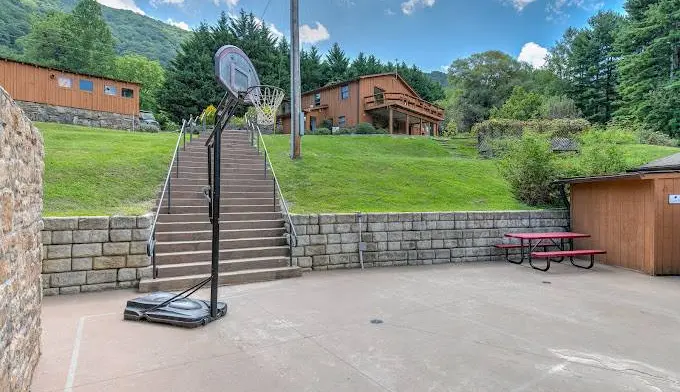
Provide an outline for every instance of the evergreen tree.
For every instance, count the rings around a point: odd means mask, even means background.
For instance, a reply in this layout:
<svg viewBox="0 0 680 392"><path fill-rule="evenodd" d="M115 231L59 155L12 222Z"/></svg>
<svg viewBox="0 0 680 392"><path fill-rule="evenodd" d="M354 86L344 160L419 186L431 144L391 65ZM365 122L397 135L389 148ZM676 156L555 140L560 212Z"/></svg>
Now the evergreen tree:
<svg viewBox="0 0 680 392"><path fill-rule="evenodd" d="M343 50L340 47L338 43L334 43L326 56L325 66L327 74L326 79L326 83L333 83L342 81L348 79L348 74L350 61Z"/></svg>
<svg viewBox="0 0 680 392"><path fill-rule="evenodd" d="M313 46L308 50L302 50L301 57L301 66L302 88L304 92L313 90L323 86L325 83L325 71L321 56L315 46Z"/></svg>
<svg viewBox="0 0 680 392"><path fill-rule="evenodd" d="M651 130L663 132L673 136L680 136L680 0L628 0L624 6L629 15L629 22L622 30L617 43L622 56L619 63L621 106L616 115L619 120L635 122Z"/></svg>

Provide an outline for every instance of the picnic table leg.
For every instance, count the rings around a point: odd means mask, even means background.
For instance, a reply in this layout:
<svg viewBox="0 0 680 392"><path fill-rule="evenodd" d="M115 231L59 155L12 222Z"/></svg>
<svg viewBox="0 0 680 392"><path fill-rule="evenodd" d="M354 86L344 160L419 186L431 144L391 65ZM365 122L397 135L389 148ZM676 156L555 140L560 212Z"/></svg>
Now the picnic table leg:
<svg viewBox="0 0 680 392"><path fill-rule="evenodd" d="M594 265L594 255L591 254L590 257L590 262L588 265L584 266L579 265L575 263L573 257L570 257L571 264L575 266L576 267L584 269L591 269Z"/></svg>
<svg viewBox="0 0 680 392"><path fill-rule="evenodd" d="M516 264L522 264L524 259L523 245L523 241L524 240L520 239L520 243L521 255L520 260L518 261L513 260L509 255L509 249L506 248L505 250L506 256L506 260L511 263Z"/></svg>
<svg viewBox="0 0 680 392"><path fill-rule="evenodd" d="M530 266L535 269L545 272L549 270L550 266L550 258L546 258L546 266L545 268L541 268L534 265L532 260L531 253L534 251L531 247L531 240L529 240L529 253L528 258ZM540 239L536 246L537 248L540 244L541 242Z"/></svg>
<svg viewBox="0 0 680 392"><path fill-rule="evenodd" d="M563 251L565 250L565 243L563 238L561 238L560 241L559 249ZM550 260L554 262L561 263L563 260L564 262L564 257L561 257L556 259L552 259Z"/></svg>

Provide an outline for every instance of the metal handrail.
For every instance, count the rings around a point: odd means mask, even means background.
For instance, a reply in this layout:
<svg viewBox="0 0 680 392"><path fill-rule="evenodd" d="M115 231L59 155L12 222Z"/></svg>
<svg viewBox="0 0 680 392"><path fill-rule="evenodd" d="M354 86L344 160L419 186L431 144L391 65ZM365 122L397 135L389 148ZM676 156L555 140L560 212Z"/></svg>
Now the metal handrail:
<svg viewBox="0 0 680 392"><path fill-rule="evenodd" d="M179 168L179 146L181 141L184 140L184 149L186 145L186 132L187 124L192 121L192 117L188 120L190 121L182 120L182 125L177 140L174 152L173 157L170 163L169 168L159 200L151 228L151 232L148 240L147 241L147 255L152 257L152 276L154 280L157 276L157 272L155 258L156 232L156 227L159 216L166 191L167 189L168 197L168 213L170 213L171 204L170 187L173 167L177 161L177 168ZM177 170L176 174L179 178L179 171Z"/></svg>
<svg viewBox="0 0 680 392"><path fill-rule="evenodd" d="M286 200L283 194L270 158L268 151L258 124L252 120L246 115L245 117L246 123L251 132L251 136L256 130L258 138L257 141L258 151L259 153L259 144L261 140L265 158L265 165L264 169L266 178L267 166L271 169L271 173L274 183L274 207L276 207L276 195L278 194L291 230L289 243L290 253L290 265L292 266L293 262L292 247L297 246L298 238L294 224L293 224ZM251 138L251 144L252 142L252 136Z"/></svg>

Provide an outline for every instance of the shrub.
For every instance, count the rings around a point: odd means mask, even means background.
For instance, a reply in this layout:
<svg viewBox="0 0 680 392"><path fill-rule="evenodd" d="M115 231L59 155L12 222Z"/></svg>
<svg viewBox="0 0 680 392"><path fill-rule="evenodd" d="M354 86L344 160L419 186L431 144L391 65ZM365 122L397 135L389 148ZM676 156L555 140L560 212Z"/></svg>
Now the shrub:
<svg viewBox="0 0 680 392"><path fill-rule="evenodd" d="M643 129L638 132L638 141L643 144L657 145L664 146L669 146L673 147L678 145L678 141L661 132L648 130L649 129Z"/></svg>
<svg viewBox="0 0 680 392"><path fill-rule="evenodd" d="M578 108L573 100L565 96L550 96L545 99L540 108L540 114L541 118L550 120L557 119L576 119L581 117L582 113Z"/></svg>
<svg viewBox="0 0 680 392"><path fill-rule="evenodd" d="M335 135L348 135L353 134L353 130L349 128L341 128L336 131L333 131L332 134Z"/></svg>
<svg viewBox="0 0 680 392"><path fill-rule="evenodd" d="M370 134L374 133L375 129L373 125L369 123L363 122L361 123L360 123L355 126L354 133L359 134Z"/></svg>
<svg viewBox="0 0 680 392"><path fill-rule="evenodd" d="M234 116L229 120L229 124L230 128L237 129L244 129L246 124L245 117Z"/></svg>
<svg viewBox="0 0 680 392"><path fill-rule="evenodd" d="M156 133L160 132L159 131L159 127L155 125L141 123L138 130L141 132Z"/></svg>
<svg viewBox="0 0 680 392"><path fill-rule="evenodd" d="M458 133L458 129L454 121L449 121L443 129L442 128L441 136L445 138L451 138L455 137Z"/></svg>
<svg viewBox="0 0 680 392"><path fill-rule="evenodd" d="M633 144L637 142L638 136L632 131L619 127L610 126L602 128L595 128L582 133L580 137L581 142L585 145L610 144Z"/></svg>
<svg viewBox="0 0 680 392"><path fill-rule="evenodd" d="M512 192L517 199L531 206L546 206L558 204L559 197L554 182L559 176L552 152L549 137L535 132L527 131L521 138L510 141L499 163L501 172L509 183Z"/></svg>
<svg viewBox="0 0 680 392"><path fill-rule="evenodd" d="M332 133L330 129L326 128L318 128L315 130L310 132L311 135L332 135Z"/></svg>
<svg viewBox="0 0 680 392"><path fill-rule="evenodd" d="M205 108L200 117L204 117L207 125L214 125L215 123L215 119L217 111L217 110L213 105L209 105L209 106Z"/></svg>
<svg viewBox="0 0 680 392"><path fill-rule="evenodd" d="M333 128L333 124L332 120L328 119L324 119L321 123L321 128L329 129L329 130Z"/></svg>
<svg viewBox="0 0 680 392"><path fill-rule="evenodd" d="M180 128L178 124L172 121L169 115L164 111L159 111L153 115L158 122L160 126L162 131L176 131Z"/></svg>
<svg viewBox="0 0 680 392"><path fill-rule="evenodd" d="M624 158L624 154L620 144L635 142L634 134L613 128L608 130L592 130L581 135L581 141L580 174L585 176L613 174L625 171L628 167Z"/></svg>

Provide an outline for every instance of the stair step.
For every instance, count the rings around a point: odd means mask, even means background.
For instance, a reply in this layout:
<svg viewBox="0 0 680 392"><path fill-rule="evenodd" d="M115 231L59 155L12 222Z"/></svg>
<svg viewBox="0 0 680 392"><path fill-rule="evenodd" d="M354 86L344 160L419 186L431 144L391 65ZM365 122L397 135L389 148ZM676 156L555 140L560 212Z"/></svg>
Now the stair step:
<svg viewBox="0 0 680 392"><path fill-rule="evenodd" d="M269 181L265 183L238 183L230 182L229 185L221 184L220 191L221 189L221 194L232 192L273 192L273 181ZM202 194L204 187L208 186L207 180L206 182L199 182L195 184L179 184L171 183L171 192L179 191L180 192L199 192Z"/></svg>
<svg viewBox="0 0 680 392"><path fill-rule="evenodd" d="M220 213L220 222L227 221L249 221L272 220L281 220L281 212L236 212L234 213ZM158 222L164 223L169 222L200 222L207 221L208 217L207 213L196 213L174 214L167 214L161 213L158 217Z"/></svg>
<svg viewBox="0 0 680 392"><path fill-rule="evenodd" d="M261 192L252 191L250 192L231 192L221 191L221 198L223 202L226 199L230 200L233 199L267 199L271 200L273 196L273 187L267 187L267 191ZM207 202L203 195L202 189L196 188L198 190L190 191L176 191L173 189L170 194L174 204L176 199L199 199L205 202ZM157 199L162 194L160 190L157 194ZM166 191L164 199L166 199L168 195Z"/></svg>
<svg viewBox="0 0 680 392"><path fill-rule="evenodd" d="M282 246L287 244L285 237L257 237L253 238L220 239L220 250L235 249L258 248ZM159 242L156 243L156 254L164 254L176 252L186 252L207 250L211 250L212 246L212 240L195 240L191 241Z"/></svg>
<svg viewBox="0 0 680 392"><path fill-rule="evenodd" d="M260 238L267 237L283 237L286 230L282 227L268 228L238 229L220 230L220 238L223 239ZM209 225L209 229L188 231L156 232L156 240L159 242L196 241L212 239L212 227Z"/></svg>
<svg viewBox="0 0 680 392"><path fill-rule="evenodd" d="M220 205L220 213L255 213L262 212L262 213L279 211L279 207L273 205L273 202L265 205ZM169 209L166 207L161 207L161 212L173 214L203 214L207 215L209 209L207 205L201 206L176 206L174 202Z"/></svg>
<svg viewBox="0 0 680 392"><path fill-rule="evenodd" d="M263 206L267 205L273 208L274 204L274 200L271 192L269 192L268 197L254 198L235 198L221 193L220 200L221 207L228 206L246 206L248 205ZM189 206L208 207L208 201L205 197L187 198L180 198L173 196L171 198L171 205L175 207L185 207ZM163 208L167 208L168 203L168 199L164 198L163 204L160 206Z"/></svg>
<svg viewBox="0 0 680 392"><path fill-rule="evenodd" d="M193 221L165 222L158 222L156 228L157 236L162 233L196 231L209 231L211 234L212 226L206 214L203 220ZM271 220L253 220L231 221L220 221L220 230L238 230L275 229L284 228L284 219L273 219Z"/></svg>
<svg viewBox="0 0 680 392"><path fill-rule="evenodd" d="M247 258L270 257L287 257L289 254L289 247L287 246L277 246L231 249L220 249L220 260L229 260ZM187 251L167 253L156 252L156 261L157 265L161 265L181 263L200 262L211 261L211 250L198 250L196 251Z"/></svg>
<svg viewBox="0 0 680 392"><path fill-rule="evenodd" d="M219 264L219 269L220 273L260 269L289 267L290 261L289 257L264 257L258 258L231 260L221 260ZM203 274L208 275L211 273L211 260L206 262L186 263L163 265L157 266L157 278L175 277L182 276Z"/></svg>
<svg viewBox="0 0 680 392"><path fill-rule="evenodd" d="M230 285L250 283L267 281L285 278L301 277L301 270L296 267L282 267L280 268L273 268L219 273L219 285ZM141 279L139 286L139 292L183 290L192 286L209 277L207 274L178 277L150 279Z"/></svg>

